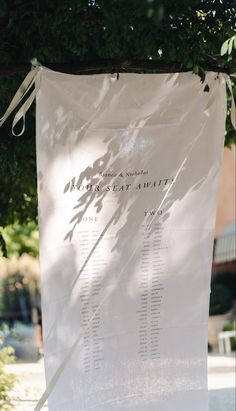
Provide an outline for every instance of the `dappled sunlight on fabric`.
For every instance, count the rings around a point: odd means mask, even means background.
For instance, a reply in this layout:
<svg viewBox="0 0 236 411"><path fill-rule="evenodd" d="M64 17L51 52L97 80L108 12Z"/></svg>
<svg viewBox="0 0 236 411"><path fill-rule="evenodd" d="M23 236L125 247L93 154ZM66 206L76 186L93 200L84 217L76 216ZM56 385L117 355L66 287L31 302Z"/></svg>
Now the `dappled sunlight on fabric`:
<svg viewBox="0 0 236 411"><path fill-rule="evenodd" d="M40 107L38 125L41 129L38 141L38 172L39 178L41 256L43 277L42 285L44 318L44 337L47 379L50 393L49 407L58 411L78 409L78 402L82 410L117 411L125 406L140 411L153 411L158 405L161 411L173 411L176 403L180 411L205 411L205 361L201 362L206 344L206 320L209 288L204 289L209 275L209 261L199 239L203 239L208 253L211 249L214 202L219 164L218 152L224 146L217 127L204 112L211 96L204 92L198 79L189 73L157 76L120 75L120 81L109 75L86 78L78 77L78 84L74 87L75 76L67 76L45 70L45 95ZM206 146L211 145L215 131L219 137L218 149L211 155ZM218 85L210 72L206 80L218 91ZM211 185L212 200L207 186ZM208 211L201 213L204 206ZM204 164L199 167L200 158ZM204 137L209 134L209 141Z"/></svg>

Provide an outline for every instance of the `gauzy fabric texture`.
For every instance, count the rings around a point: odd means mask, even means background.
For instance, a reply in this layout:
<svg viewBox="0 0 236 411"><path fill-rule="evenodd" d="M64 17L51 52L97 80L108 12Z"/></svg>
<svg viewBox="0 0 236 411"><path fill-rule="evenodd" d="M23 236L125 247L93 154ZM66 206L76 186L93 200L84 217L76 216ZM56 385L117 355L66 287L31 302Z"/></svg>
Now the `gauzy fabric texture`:
<svg viewBox="0 0 236 411"><path fill-rule="evenodd" d="M217 187L223 148L226 109L225 82L222 76L208 72L204 84L193 73L159 74L121 74L118 78L112 75L68 75L43 68L40 91L37 96L37 154L42 292L43 330L47 384L48 384L80 335L81 339L61 374L49 398L49 411L207 411L207 329ZM210 92L203 91L207 83Z"/></svg>

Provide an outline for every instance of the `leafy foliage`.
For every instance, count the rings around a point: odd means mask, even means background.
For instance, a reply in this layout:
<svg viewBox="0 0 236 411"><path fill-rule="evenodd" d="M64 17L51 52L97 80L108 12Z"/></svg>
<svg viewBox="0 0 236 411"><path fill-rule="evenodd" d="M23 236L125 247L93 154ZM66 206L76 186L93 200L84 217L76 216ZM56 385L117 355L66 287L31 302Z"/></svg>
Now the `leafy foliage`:
<svg viewBox="0 0 236 411"><path fill-rule="evenodd" d="M236 49L236 35L233 35L233 36L225 41L222 45L221 50L221 54L222 56L226 54L227 52L230 55L232 53L233 49Z"/></svg>
<svg viewBox="0 0 236 411"><path fill-rule="evenodd" d="M203 76L202 66L207 63L224 67L232 72L236 72L235 51L235 40L231 41L234 31L236 20L236 4L229 0L167 0L67 0L60 2L53 0L16 0L12 1L0 0L0 59L1 63L10 64L21 62L29 62L35 55L42 64L57 62L72 64L79 61L96 61L100 59L128 59L145 60L150 58L167 64L175 62ZM16 220L21 223L36 219L37 212L34 113L32 109L27 116L26 132L22 138L16 138L11 135L10 120L1 128L0 175L1 186L0 195L0 226L10 225ZM5 76L0 76L0 111L3 112L22 79L20 75ZM230 124L227 123L226 143L230 145L236 138ZM223 43L225 44L221 56L220 52ZM0 236L0 240L3 245L4 239ZM107 71L111 69L108 64Z"/></svg>
<svg viewBox="0 0 236 411"><path fill-rule="evenodd" d="M14 360L14 352L13 348L9 347L1 348L0 346L0 409L3 411L8 411L12 410L13 405L9 396L9 392L13 389L15 382L15 376L12 374L7 374L4 369L5 365L13 362Z"/></svg>
<svg viewBox="0 0 236 411"><path fill-rule="evenodd" d="M23 225L22 225L17 222L4 228L2 231L2 235L5 244L6 250L5 254L10 258L18 258L21 254L26 253L34 257L38 256L38 232L36 223L33 221L31 221Z"/></svg>

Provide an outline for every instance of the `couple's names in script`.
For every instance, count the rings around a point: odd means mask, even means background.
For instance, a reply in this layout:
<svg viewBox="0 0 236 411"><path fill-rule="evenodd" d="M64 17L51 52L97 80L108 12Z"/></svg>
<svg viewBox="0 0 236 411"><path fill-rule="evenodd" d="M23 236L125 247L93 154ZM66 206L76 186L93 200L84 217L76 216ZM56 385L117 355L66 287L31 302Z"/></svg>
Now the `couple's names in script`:
<svg viewBox="0 0 236 411"><path fill-rule="evenodd" d="M138 171L129 171L116 173L114 172L100 172L99 175L104 178L112 178L119 177L123 178L128 177L132 177L144 175L148 175L148 171L146 170L142 170Z"/></svg>

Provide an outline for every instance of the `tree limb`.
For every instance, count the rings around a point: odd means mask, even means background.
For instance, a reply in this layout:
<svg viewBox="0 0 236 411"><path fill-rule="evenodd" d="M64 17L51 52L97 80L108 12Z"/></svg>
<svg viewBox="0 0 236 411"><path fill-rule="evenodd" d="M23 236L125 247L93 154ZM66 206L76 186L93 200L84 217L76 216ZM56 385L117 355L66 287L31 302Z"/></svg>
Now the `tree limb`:
<svg viewBox="0 0 236 411"><path fill-rule="evenodd" d="M122 60L108 59L107 60L85 61L81 61L70 63L71 62L61 63L43 63L44 66L55 71L64 72L72 74L94 74L116 72L148 72L163 73L184 72L191 71L191 69L178 62L165 63L160 61L152 60L132 60L126 59ZM0 64L0 75L24 74L29 71L31 67L29 63L12 63L10 64ZM221 72L230 74L236 71L236 63L233 67L229 68L219 64L213 64L210 62L205 62L198 65L204 70L207 71Z"/></svg>

